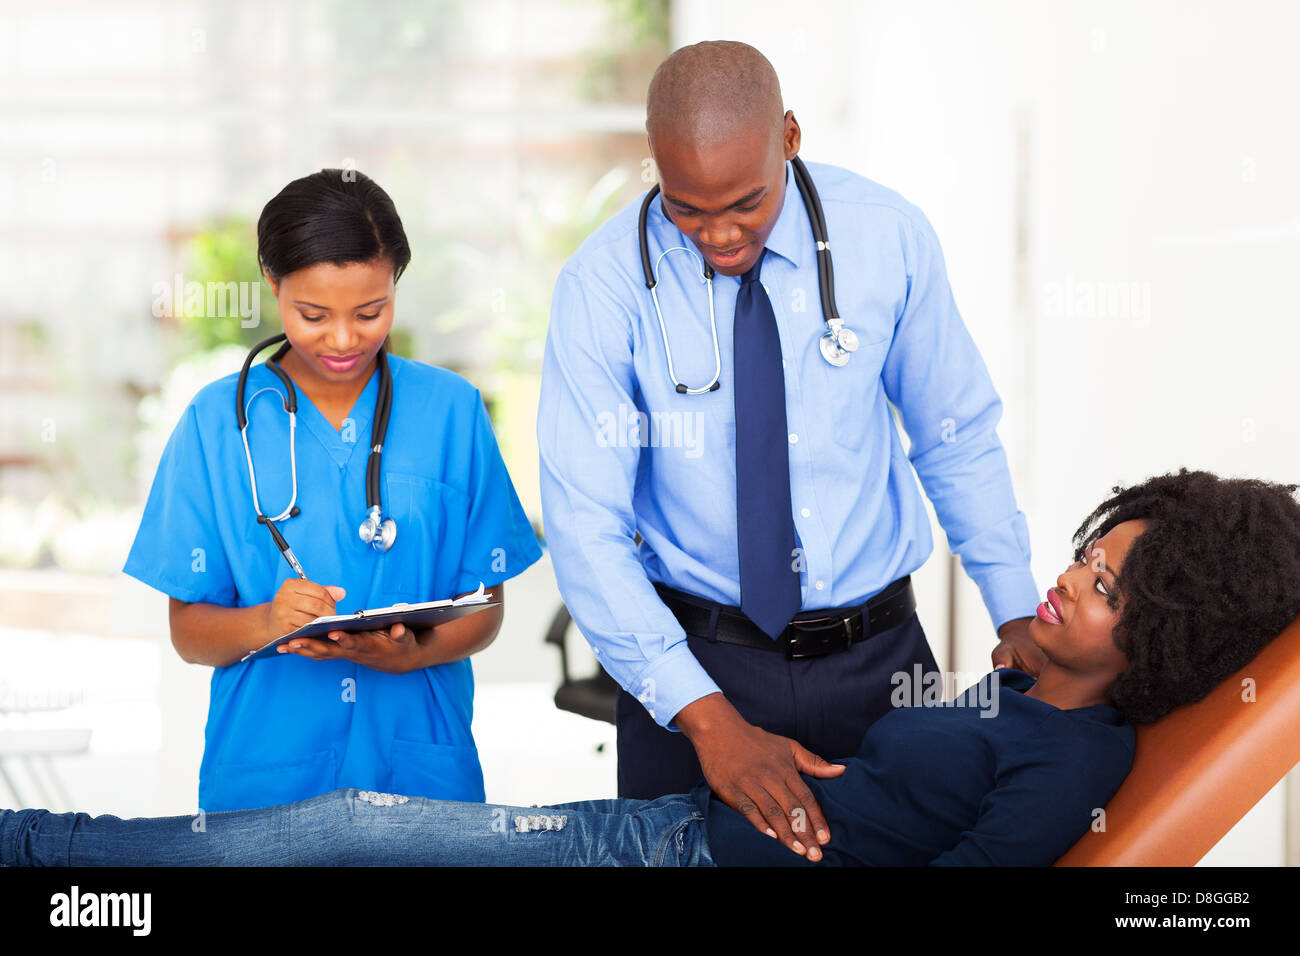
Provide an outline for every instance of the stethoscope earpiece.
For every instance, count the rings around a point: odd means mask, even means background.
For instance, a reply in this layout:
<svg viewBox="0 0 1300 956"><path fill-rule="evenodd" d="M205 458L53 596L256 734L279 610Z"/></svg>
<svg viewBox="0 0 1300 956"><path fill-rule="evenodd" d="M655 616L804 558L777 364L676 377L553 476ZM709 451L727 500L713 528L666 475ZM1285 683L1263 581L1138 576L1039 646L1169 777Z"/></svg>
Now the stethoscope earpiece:
<svg viewBox="0 0 1300 956"><path fill-rule="evenodd" d="M301 512L300 508L295 505L286 516L286 519L298 516ZM272 519L264 515L259 514L257 519L259 523L268 524L272 523Z"/></svg>

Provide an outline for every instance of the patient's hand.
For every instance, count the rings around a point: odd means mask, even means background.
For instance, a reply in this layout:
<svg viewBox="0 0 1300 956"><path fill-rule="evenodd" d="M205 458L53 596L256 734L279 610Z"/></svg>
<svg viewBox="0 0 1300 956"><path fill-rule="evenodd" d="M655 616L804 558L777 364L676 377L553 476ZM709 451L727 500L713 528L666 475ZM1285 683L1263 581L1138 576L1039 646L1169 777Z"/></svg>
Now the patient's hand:
<svg viewBox="0 0 1300 956"><path fill-rule="evenodd" d="M1037 677L1046 659L1045 655L1033 640L1029 633L1030 617L1006 621L999 629L1000 642L994 648L991 655L994 668L1011 667Z"/></svg>
<svg viewBox="0 0 1300 956"><path fill-rule="evenodd" d="M799 773L825 778L839 776L846 767L829 763L791 739L769 733L748 723L721 694L711 694L685 707L672 721L692 740L707 782L720 799L747 818L757 829L774 837L794 851L816 862L822 857L819 847L830 841L829 828L822 811Z"/></svg>

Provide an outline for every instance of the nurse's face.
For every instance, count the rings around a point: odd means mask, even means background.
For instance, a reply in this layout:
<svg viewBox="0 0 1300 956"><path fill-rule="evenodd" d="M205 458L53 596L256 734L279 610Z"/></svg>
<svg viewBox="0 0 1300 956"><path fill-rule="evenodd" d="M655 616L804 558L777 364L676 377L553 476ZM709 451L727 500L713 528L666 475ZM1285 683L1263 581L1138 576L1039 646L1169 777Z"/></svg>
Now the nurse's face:
<svg viewBox="0 0 1300 956"><path fill-rule="evenodd" d="M391 329L394 315L394 268L387 259L373 262L339 265L320 263L286 275L278 282L267 279L278 301L283 328L293 349L293 368L327 383L341 383L368 379L379 350Z"/></svg>
<svg viewBox="0 0 1300 956"><path fill-rule="evenodd" d="M687 236L719 275L741 275L755 264L779 216L785 196L785 163L797 154L801 135L792 111L785 114L783 133L777 136L767 124L753 123L725 143L703 146L684 133L663 131L649 143L657 167L664 209L671 221Z"/></svg>
<svg viewBox="0 0 1300 956"><path fill-rule="evenodd" d="M1148 527L1146 520L1130 520L1119 524L1085 548L1085 560L1073 564L1057 578L1057 586L1048 592L1047 598L1030 621L1029 634L1051 662L1064 669L1082 673L1117 676L1127 668L1127 658L1114 641L1114 633L1124 607L1123 598L1111 609L1107 597L1116 593L1116 575L1120 573L1132 542Z"/></svg>

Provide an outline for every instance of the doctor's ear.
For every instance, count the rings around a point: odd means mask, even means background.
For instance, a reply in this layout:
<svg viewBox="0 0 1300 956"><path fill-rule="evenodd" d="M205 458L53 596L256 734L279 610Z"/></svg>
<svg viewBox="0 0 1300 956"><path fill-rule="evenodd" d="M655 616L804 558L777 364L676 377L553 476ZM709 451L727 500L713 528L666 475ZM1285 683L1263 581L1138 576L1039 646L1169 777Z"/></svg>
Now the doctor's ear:
<svg viewBox="0 0 1300 956"><path fill-rule="evenodd" d="M784 117L783 144L784 159L788 161L794 158L798 153L801 143L801 130L792 110L787 110Z"/></svg>
<svg viewBox="0 0 1300 956"><path fill-rule="evenodd" d="M269 272L264 269L263 274L269 286L273 296L278 296L278 281L269 274Z"/></svg>

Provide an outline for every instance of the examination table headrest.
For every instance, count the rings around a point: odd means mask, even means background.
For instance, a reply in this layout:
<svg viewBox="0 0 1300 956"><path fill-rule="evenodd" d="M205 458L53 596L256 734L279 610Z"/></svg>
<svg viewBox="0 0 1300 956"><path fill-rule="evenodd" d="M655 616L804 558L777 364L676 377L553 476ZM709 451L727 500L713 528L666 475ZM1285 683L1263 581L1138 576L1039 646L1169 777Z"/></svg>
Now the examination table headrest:
<svg viewBox="0 0 1300 956"><path fill-rule="evenodd" d="M1131 772L1104 810L1105 829L1089 831L1057 862L1057 866L1191 866L1200 860L1261 798L1300 761L1300 617L1245 665L1199 702L1179 708L1155 724L1138 726L1135 759Z"/></svg>

